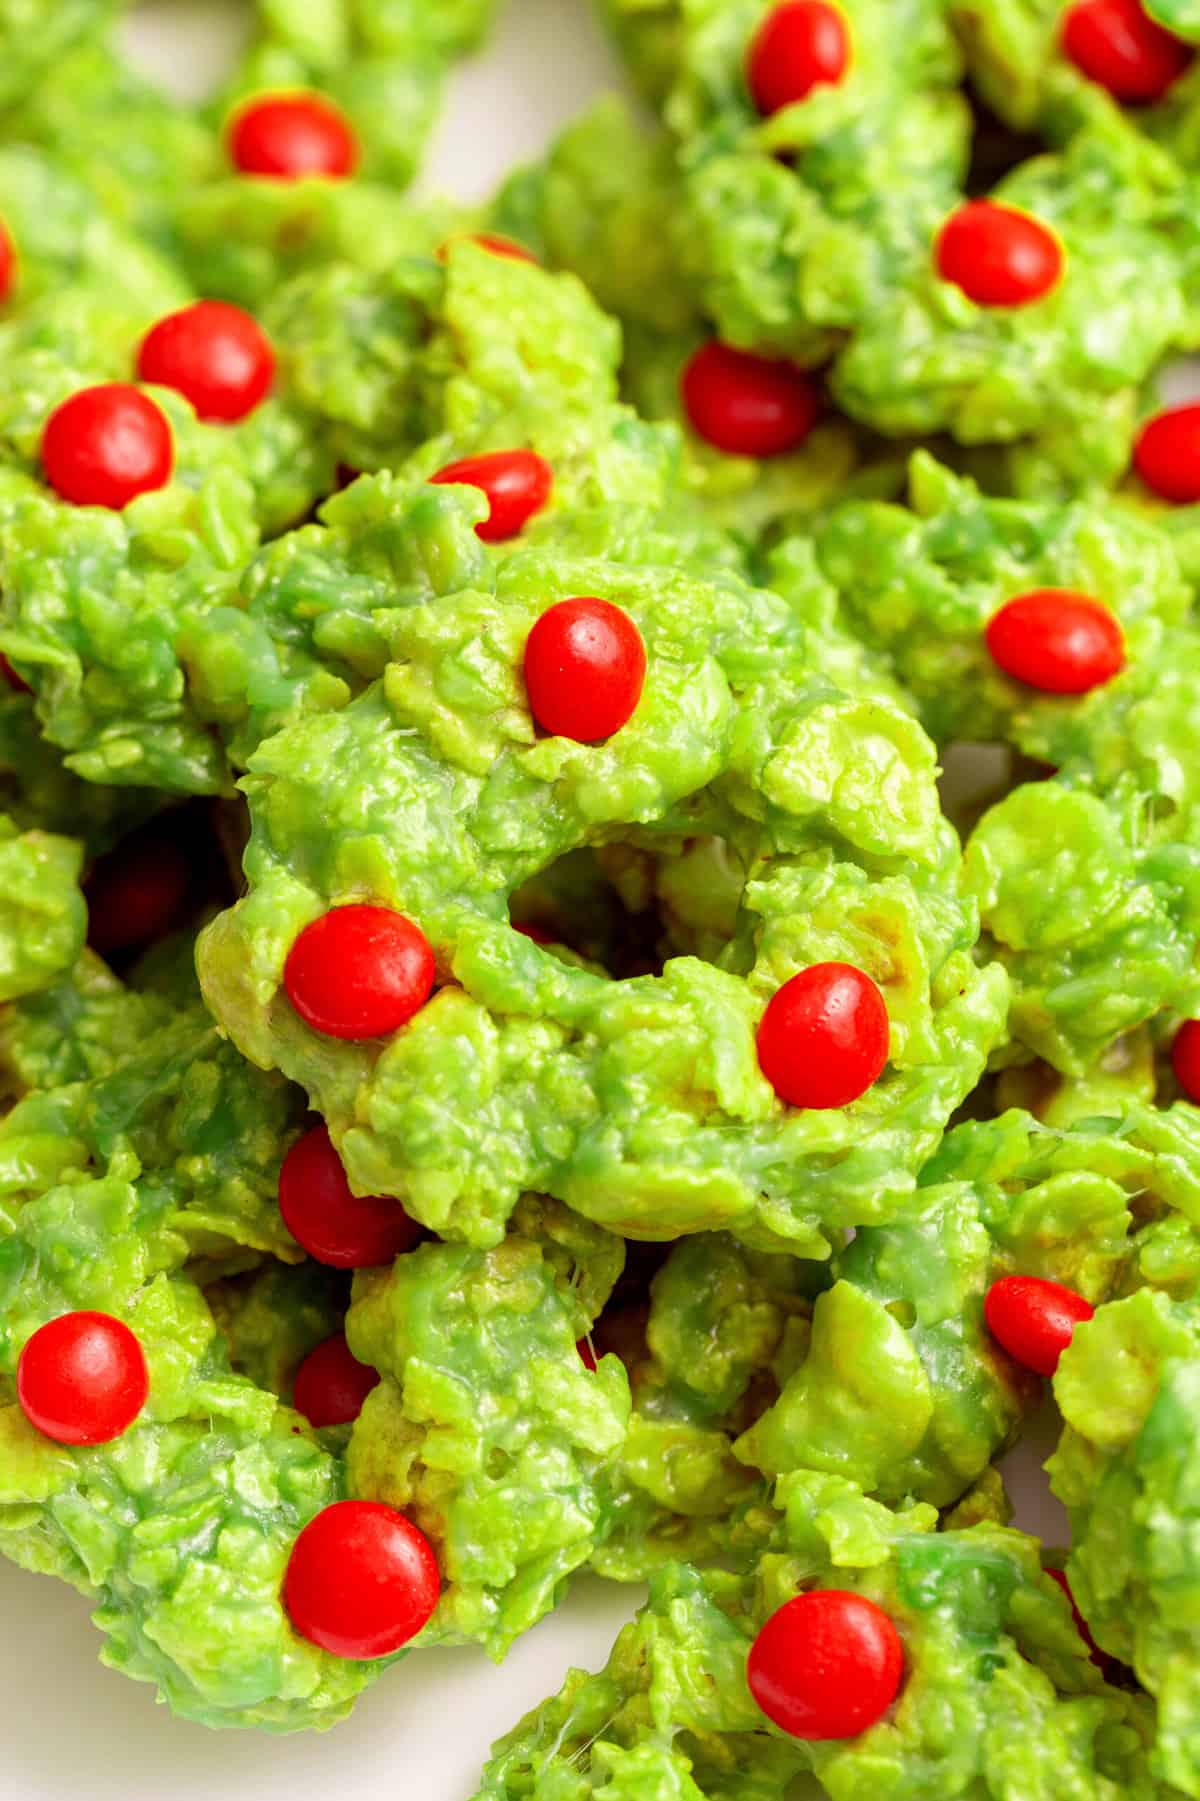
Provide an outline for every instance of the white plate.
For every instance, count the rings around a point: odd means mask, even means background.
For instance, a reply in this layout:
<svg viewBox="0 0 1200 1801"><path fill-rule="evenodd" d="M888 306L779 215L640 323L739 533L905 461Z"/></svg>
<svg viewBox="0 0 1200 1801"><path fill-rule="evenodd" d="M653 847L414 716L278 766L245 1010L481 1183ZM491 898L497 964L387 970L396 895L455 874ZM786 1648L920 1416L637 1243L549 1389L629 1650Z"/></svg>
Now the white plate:
<svg viewBox="0 0 1200 1801"><path fill-rule="evenodd" d="M562 1609L519 1643L501 1670L471 1650L434 1652L405 1662L364 1696L349 1722L327 1734L288 1737L211 1731L172 1718L148 1689L97 1664L98 1641L84 1600L61 1584L0 1563L0 1693L4 1700L4 1748L0 1795L21 1801L191 1801L293 1801L310 1794L346 1801L464 1801L473 1793L491 1741L560 1683L569 1665L599 1668L620 1625L638 1605L638 1593L588 1579L577 1584ZM516 162L531 158L598 91L621 83L618 69L592 25L584 0L511 0L507 17L489 52L459 70L423 185L472 199L485 195ZM234 0L161 0L138 10L128 32L139 60L181 94L200 94L219 74L238 42L244 13ZM1009 1463L1022 1524L1057 1543L1066 1539L1065 1522L1036 1465L1053 1443L1053 1419L1046 1418Z"/></svg>

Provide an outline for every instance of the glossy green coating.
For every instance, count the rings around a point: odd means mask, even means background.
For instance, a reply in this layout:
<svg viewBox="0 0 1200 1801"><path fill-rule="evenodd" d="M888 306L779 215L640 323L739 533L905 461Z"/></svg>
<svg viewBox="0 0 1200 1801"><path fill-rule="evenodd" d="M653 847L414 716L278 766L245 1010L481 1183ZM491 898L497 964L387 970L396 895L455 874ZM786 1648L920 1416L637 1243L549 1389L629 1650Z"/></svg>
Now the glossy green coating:
<svg viewBox="0 0 1200 1801"><path fill-rule="evenodd" d="M295 1376L302 1359L317 1345L343 1328L349 1297L349 1278L308 1258L298 1264L285 1264L272 1258L245 1272L220 1278L204 1287L204 1295L222 1336L232 1370L290 1404Z"/></svg>
<svg viewBox="0 0 1200 1801"><path fill-rule="evenodd" d="M285 1085L247 1070L201 1015L168 1022L97 1079L28 1094L0 1124L0 1369L10 1379L23 1343L40 1324L71 1308L99 1308L127 1321L143 1345L152 1378L148 1406L121 1438L92 1449L70 1449L41 1438L14 1403L0 1411L0 1547L19 1563L68 1578L95 1599L106 1662L156 1686L176 1712L215 1725L257 1725L279 1730L334 1724L378 1667L330 1658L293 1632L280 1603L280 1582L294 1535L313 1513L343 1493L341 1467L272 1395L231 1370L215 1321L198 1287L183 1270L262 1250L295 1257L274 1202L278 1163L298 1113Z"/></svg>
<svg viewBox="0 0 1200 1801"><path fill-rule="evenodd" d="M793 520L804 530L813 513L863 486L866 492L892 492L900 477L878 457L859 473L864 451L848 421L832 415L819 420L798 451L760 461L719 451L704 442L687 424L679 390L684 361L710 333L687 267L690 239L675 151L666 132L651 133L623 100L605 96L560 134L541 163L517 170L496 196L488 223L534 249L549 265L574 271L623 328L622 391L646 418L673 421L685 434L682 474L688 490L702 500L707 516L724 524L741 544L756 544L765 534L780 535Z"/></svg>
<svg viewBox="0 0 1200 1801"><path fill-rule="evenodd" d="M1078 133L1060 154L1031 158L1003 179L990 198L1035 217L1058 237L1066 259L1058 285L1041 299L1020 307L981 307L937 274L931 237L921 264L855 335L831 372L831 390L840 408L891 437L946 432L961 444L1016 446L1002 478L1021 492L1050 494L1112 484L1128 464L1140 386L1168 352L1195 342L1187 207L1178 170L1153 148L1121 129L1096 128Z"/></svg>
<svg viewBox="0 0 1200 1801"><path fill-rule="evenodd" d="M907 505L856 500L835 508L816 537L819 565L838 592L842 613L850 627L885 654L939 745L958 739L1010 742L1027 755L1062 764L1076 745L1090 750L1094 724L1111 713L1116 684L1082 696L1047 695L1002 673L988 650L984 632L993 615L1010 600L1042 588L1079 591L1106 606L1121 623L1130 680L1163 646L1167 630L1187 618L1192 596L1171 544L1153 525L1107 499L1031 500L992 497L921 450L910 462Z"/></svg>
<svg viewBox="0 0 1200 1801"><path fill-rule="evenodd" d="M836 690L785 602L729 576L703 583L683 569L573 555L565 536L544 549L515 550L469 591L391 614L386 675L337 713L307 715L264 744L250 760L249 896L205 931L198 948L205 999L248 1057L300 1080L328 1122L353 1180L363 1191L393 1193L437 1232L493 1245L522 1188L544 1191L627 1236L659 1238L725 1226L759 1246L823 1256L825 1229L887 1217L981 1067L1005 1001L1003 977L972 965L973 914L955 898L956 846L937 824L931 748L912 719L887 698ZM529 877L578 847L619 839L634 827L638 843L704 831L727 839L746 876L734 939L715 963L673 958L661 974L618 983L550 955L508 928L505 899ZM443 986L411 1024L386 1043L335 1043L302 1025L279 988L293 936L331 903L367 897L411 914L434 946ZM882 981L892 1020L892 1062L879 1083L848 1109L820 1113L785 1111L758 1072L753 1034L764 1000L799 967L841 956ZM534 619L553 598L598 592L631 613L649 649L649 677L634 720L607 745L536 736L519 677L520 651ZM438 1095L449 1081L456 1092L454 1140ZM328 770L347 772L331 794Z"/></svg>
<svg viewBox="0 0 1200 1801"><path fill-rule="evenodd" d="M575 1344L591 1324L570 1277L597 1256L616 1279L621 1247L596 1227L574 1227L570 1271L551 1247L523 1234L520 1214L513 1235L491 1250L429 1243L397 1259L392 1269L359 1274L346 1330L354 1355L382 1371L385 1380L368 1396L351 1437L346 1468L351 1493L397 1505L425 1531L436 1551L444 1583L441 1601L420 1642L480 1641L498 1661L516 1638L554 1606L570 1573L585 1563L604 1526L608 1463L623 1443L629 1407L626 1375L617 1358L605 1358L594 1373L584 1366Z"/></svg>
<svg viewBox="0 0 1200 1801"><path fill-rule="evenodd" d="M1200 9L1195 0L1147 0L1146 9L1150 16L1178 35L1191 41L1200 40Z"/></svg>
<svg viewBox="0 0 1200 1801"><path fill-rule="evenodd" d="M641 1579L668 1559L743 1561L760 1548L769 1484L754 1471L738 1467L733 1440L759 1415L808 1346L813 1297L828 1283L826 1265L750 1250L722 1232L680 1240L653 1279L644 1327L637 1313L616 1316L614 1327L626 1321L637 1353L628 1357L634 1411L614 1479L613 1521L591 1564L602 1574L620 1580Z"/></svg>
<svg viewBox="0 0 1200 1801"><path fill-rule="evenodd" d="M745 62L752 38L771 7L761 0L694 0L684 8L679 74L666 100L665 117L679 142L687 257L705 311L723 338L740 346L770 348L810 363L824 359L840 332L863 323L922 260L927 239L953 204L966 170L969 121L957 88L959 55L937 0L844 0L841 9L849 28L853 51L846 78L763 121L747 93Z"/></svg>
<svg viewBox="0 0 1200 1801"><path fill-rule="evenodd" d="M1200 1794L1200 1743L1197 1738L1196 1693L1197 1646L1195 1612L1190 1599L1196 1584L1196 1403L1199 1374L1196 1308L1145 1289L1107 1306L1078 1331L1060 1364L1054 1390L1066 1424L1060 1446L1048 1465L1053 1486L1071 1514L1073 1543L1067 1571L1079 1604L1100 1647L1131 1666L1158 1704L1157 1770L1163 1781L1186 1795Z"/></svg>
<svg viewBox="0 0 1200 1801"><path fill-rule="evenodd" d="M255 35L229 89L221 97L214 110L225 115L246 97L263 92L314 88L344 111L359 141L365 175L395 186L405 186L414 173L440 106L442 85L455 58L477 48L496 10L495 0L440 0L431 5L418 0L390 0L389 5L364 7L353 0L255 0Z"/></svg>
<svg viewBox="0 0 1200 1801"><path fill-rule="evenodd" d="M12 820L0 813L0 1003L45 989L73 965L83 946L88 912L78 885L84 850L78 842L35 829L21 832Z"/></svg>
<svg viewBox="0 0 1200 1801"><path fill-rule="evenodd" d="M930 1508L899 1515L865 1499L851 1481L834 1476L802 1476L779 1485L784 1518L753 1579L670 1564L652 1578L649 1605L620 1635L606 1670L594 1677L574 1670L562 1690L497 1744L475 1801L584 1801L594 1793L650 1801L665 1797L781 1801L797 1774L808 1769L833 1801L874 1795L915 1800L961 1792L992 1801L1017 1794L1096 1801L1156 1794L1145 1747L1153 1725L1144 1704L1103 1682L1076 1632L1063 1596L1041 1572L1036 1541L989 1524L936 1533ZM857 1738L821 1743L790 1739L766 1723L745 1686L745 1656L758 1625L801 1586L857 1589L885 1609L901 1631L906 1677L896 1708Z"/></svg>

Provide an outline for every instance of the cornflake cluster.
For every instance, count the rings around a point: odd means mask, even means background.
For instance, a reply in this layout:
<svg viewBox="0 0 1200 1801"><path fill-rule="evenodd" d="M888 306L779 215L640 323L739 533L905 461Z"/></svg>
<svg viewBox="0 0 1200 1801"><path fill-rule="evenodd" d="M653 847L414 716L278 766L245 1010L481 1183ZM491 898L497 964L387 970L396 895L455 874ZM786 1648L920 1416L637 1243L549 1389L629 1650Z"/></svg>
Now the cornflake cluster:
<svg viewBox="0 0 1200 1801"><path fill-rule="evenodd" d="M598 1675L579 1672L495 1746L475 1801L788 1801L804 1777L833 1801L1110 1801L1200 1794L1200 1222L1200 407L1163 404L1163 367L1200 344L1200 5L1178 0L603 0L600 10L655 121L604 100L477 211L405 198L445 74L489 25L489 3L260 5L242 67L204 107L169 102L121 59L111 0L33 0L0 39L0 1552L91 1597L106 1661L206 1725L324 1729L410 1649L475 1643L498 1661L585 1569L650 1591ZM1073 1542L1053 1548L1014 1528L1000 1461L1047 1398L1062 1421L1049 1469Z"/></svg>

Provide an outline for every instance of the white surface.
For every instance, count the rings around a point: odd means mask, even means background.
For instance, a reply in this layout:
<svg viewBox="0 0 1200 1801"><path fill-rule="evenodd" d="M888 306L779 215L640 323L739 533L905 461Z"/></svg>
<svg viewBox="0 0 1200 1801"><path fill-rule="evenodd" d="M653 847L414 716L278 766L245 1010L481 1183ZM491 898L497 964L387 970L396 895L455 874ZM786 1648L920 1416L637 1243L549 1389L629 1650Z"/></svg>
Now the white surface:
<svg viewBox="0 0 1200 1801"><path fill-rule="evenodd" d="M578 1584L562 1609L520 1642L500 1671L474 1650L435 1652L406 1661L362 1698L349 1722L327 1734L282 1738L246 1733L217 1733L171 1718L147 1687L101 1668L86 1602L58 1582L26 1574L0 1561L0 1693L4 1698L4 1757L0 1777L1 1801L244 1801L293 1801L310 1794L342 1801L464 1801L473 1793L491 1741L558 1685L570 1664L599 1668L620 1625L636 1606L639 1595L590 1579ZM490 52L458 71L425 183L471 200L485 193L514 163L531 157L596 92L618 80L616 68L589 20L583 0L510 0L508 19ZM172 0L138 9L128 35L141 64L179 92L198 97L211 87L237 46L244 16L235 0ZM1023 1525L1055 1543L1065 1542L1065 1521L1036 1466L1053 1446L1054 1421L1048 1414L1008 1463Z"/></svg>

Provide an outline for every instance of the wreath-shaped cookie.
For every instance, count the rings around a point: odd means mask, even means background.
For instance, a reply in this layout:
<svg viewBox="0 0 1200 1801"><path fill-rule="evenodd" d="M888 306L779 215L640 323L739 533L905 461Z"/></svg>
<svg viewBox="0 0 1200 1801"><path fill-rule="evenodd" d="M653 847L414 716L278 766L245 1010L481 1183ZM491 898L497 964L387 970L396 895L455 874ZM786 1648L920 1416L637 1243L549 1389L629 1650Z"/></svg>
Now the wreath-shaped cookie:
<svg viewBox="0 0 1200 1801"><path fill-rule="evenodd" d="M685 569L616 563L575 553L565 538L492 565L477 589L383 615L391 659L381 678L342 710L297 719L250 758L249 894L202 935L198 953L206 999L248 1057L299 1080L327 1121L356 1188L395 1196L442 1235L494 1245L523 1189L553 1194L587 1217L633 1237L662 1238L725 1225L749 1242L822 1257L831 1230L888 1216L981 1067L1005 1001L1004 982L972 962L973 912L957 898L957 847L938 821L932 748L912 718L880 689L839 690L788 601L733 576L704 583ZM671 958L660 972L618 981L513 931L508 899L527 880L588 844L670 849L701 837L725 841L740 898L731 939L711 960ZM793 1083L768 1045L788 1002L763 1026L768 1001L803 971L849 965L882 1036L842 1084ZM559 678L558 647L530 658L535 633L549 636L581 606L585 632L615 633L644 659L644 687L626 687L618 715L602 718L611 670ZM323 968L397 998L353 1021L322 1016ZM401 960L382 977L370 939L373 908Z"/></svg>

